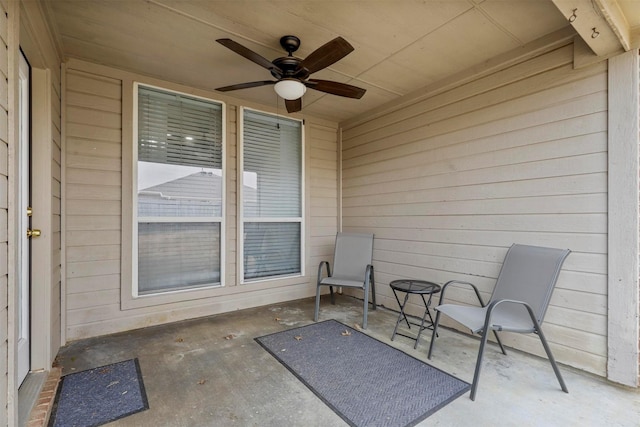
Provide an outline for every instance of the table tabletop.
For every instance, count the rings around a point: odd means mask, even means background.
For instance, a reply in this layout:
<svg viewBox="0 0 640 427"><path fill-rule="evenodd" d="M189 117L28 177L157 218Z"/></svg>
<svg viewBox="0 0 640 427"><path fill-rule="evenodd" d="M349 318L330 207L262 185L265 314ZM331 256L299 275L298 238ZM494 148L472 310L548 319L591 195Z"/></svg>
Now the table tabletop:
<svg viewBox="0 0 640 427"><path fill-rule="evenodd" d="M389 282L389 286L393 289L403 292L417 294L431 294L440 292L441 286L435 283L427 281L422 280L408 279L400 279Z"/></svg>

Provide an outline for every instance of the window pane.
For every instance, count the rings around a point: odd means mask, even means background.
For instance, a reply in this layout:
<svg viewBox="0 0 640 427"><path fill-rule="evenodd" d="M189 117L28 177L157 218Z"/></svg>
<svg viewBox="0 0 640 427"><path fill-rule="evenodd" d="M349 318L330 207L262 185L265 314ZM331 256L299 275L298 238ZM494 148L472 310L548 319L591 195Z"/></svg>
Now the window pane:
<svg viewBox="0 0 640 427"><path fill-rule="evenodd" d="M243 202L244 216L248 218L267 217L301 217L301 192L302 162L301 123L297 121L275 117L266 114L245 110L243 128Z"/></svg>
<svg viewBox="0 0 640 427"><path fill-rule="evenodd" d="M140 86L138 96L138 216L207 216L218 217L222 216L222 109L219 103L197 99L182 95Z"/></svg>
<svg viewBox="0 0 640 427"><path fill-rule="evenodd" d="M249 222L244 224L244 280L276 276L296 274L301 273L300 249L300 223L296 222L288 223L254 223Z"/></svg>
<svg viewBox="0 0 640 427"><path fill-rule="evenodd" d="M220 223L138 223L138 291L140 295L162 291L199 287L220 283Z"/></svg>
<svg viewBox="0 0 640 427"><path fill-rule="evenodd" d="M222 174L220 170L194 167L144 162L138 162L138 216L143 217L222 217Z"/></svg>
<svg viewBox="0 0 640 427"><path fill-rule="evenodd" d="M221 258L221 233L223 173L222 169L223 137L222 104L158 89L138 86L138 133L137 190L138 242L138 295L220 284ZM198 218L197 222L181 222L181 218ZM172 218L165 222L157 221L161 218Z"/></svg>
<svg viewBox="0 0 640 427"><path fill-rule="evenodd" d="M222 106L218 103L191 98L187 96L157 90L140 86L138 96L138 160L148 162L222 169Z"/></svg>

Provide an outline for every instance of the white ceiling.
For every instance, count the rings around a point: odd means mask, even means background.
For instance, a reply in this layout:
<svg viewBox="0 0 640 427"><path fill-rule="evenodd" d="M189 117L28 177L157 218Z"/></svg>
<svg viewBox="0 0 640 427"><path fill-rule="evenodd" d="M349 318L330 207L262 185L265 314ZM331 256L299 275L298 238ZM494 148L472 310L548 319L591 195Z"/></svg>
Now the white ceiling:
<svg viewBox="0 0 640 427"><path fill-rule="evenodd" d="M347 83L365 88L367 92L361 100L348 99L309 90L303 99L303 113L336 121L343 121L503 53L570 25L559 9L551 0L244 0L46 0L64 58L78 58L208 90L231 84L271 79L268 71L216 43L215 39L228 37L270 60L286 54L279 46L280 37L287 34L297 35L303 43L295 55L304 58L315 49L337 36L343 36L356 50L327 69L314 73L313 77ZM236 98L284 108L271 86L228 92ZM640 0L620 1L633 9L640 4Z"/></svg>

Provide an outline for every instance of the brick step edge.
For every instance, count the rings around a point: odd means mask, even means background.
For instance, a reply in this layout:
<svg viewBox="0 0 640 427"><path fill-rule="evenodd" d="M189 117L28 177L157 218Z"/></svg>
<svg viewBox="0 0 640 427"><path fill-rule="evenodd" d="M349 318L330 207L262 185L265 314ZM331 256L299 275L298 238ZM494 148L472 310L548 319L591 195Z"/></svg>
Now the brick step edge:
<svg viewBox="0 0 640 427"><path fill-rule="evenodd" d="M58 387L60 382L62 369L59 367L53 367L49 373L46 381L40 393L36 404L31 411L27 425L27 427L46 427L49 421L49 419Z"/></svg>

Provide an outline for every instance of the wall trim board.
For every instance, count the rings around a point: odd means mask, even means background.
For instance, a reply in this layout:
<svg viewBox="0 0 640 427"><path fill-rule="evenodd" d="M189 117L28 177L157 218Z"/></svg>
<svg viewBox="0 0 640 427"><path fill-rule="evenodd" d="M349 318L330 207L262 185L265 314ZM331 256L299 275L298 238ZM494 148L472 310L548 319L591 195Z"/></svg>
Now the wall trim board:
<svg viewBox="0 0 640 427"><path fill-rule="evenodd" d="M608 286L609 290L608 307L608 351L607 374L608 379L626 385L637 387L639 372L639 354L638 341L640 337L639 324L639 234L640 230L639 189L639 108L639 57L637 49L610 59L608 78L609 84L608 185L608 210L609 214L608 241Z"/></svg>
<svg viewBox="0 0 640 427"><path fill-rule="evenodd" d="M18 425L18 393L19 385L17 379L17 347L19 322L18 317L18 280L18 247L15 243L18 238L18 208L16 203L18 190L16 177L18 172L17 144L19 132L18 103L19 47L20 17L20 7L18 3L11 1L3 12L7 13L8 23L7 52L2 53L8 55L8 63L7 78L9 85L7 105L8 109L8 142L8 175L9 188L8 195L9 206L8 219L8 265L2 268L8 268L7 273L7 321L2 323L7 325L7 331L0 331L1 335L7 333L7 357L0 362L3 366L2 375L6 374L6 381L1 382L6 388L2 387L2 392L6 393L6 406L0 407L0 419L6 420L8 425Z"/></svg>

